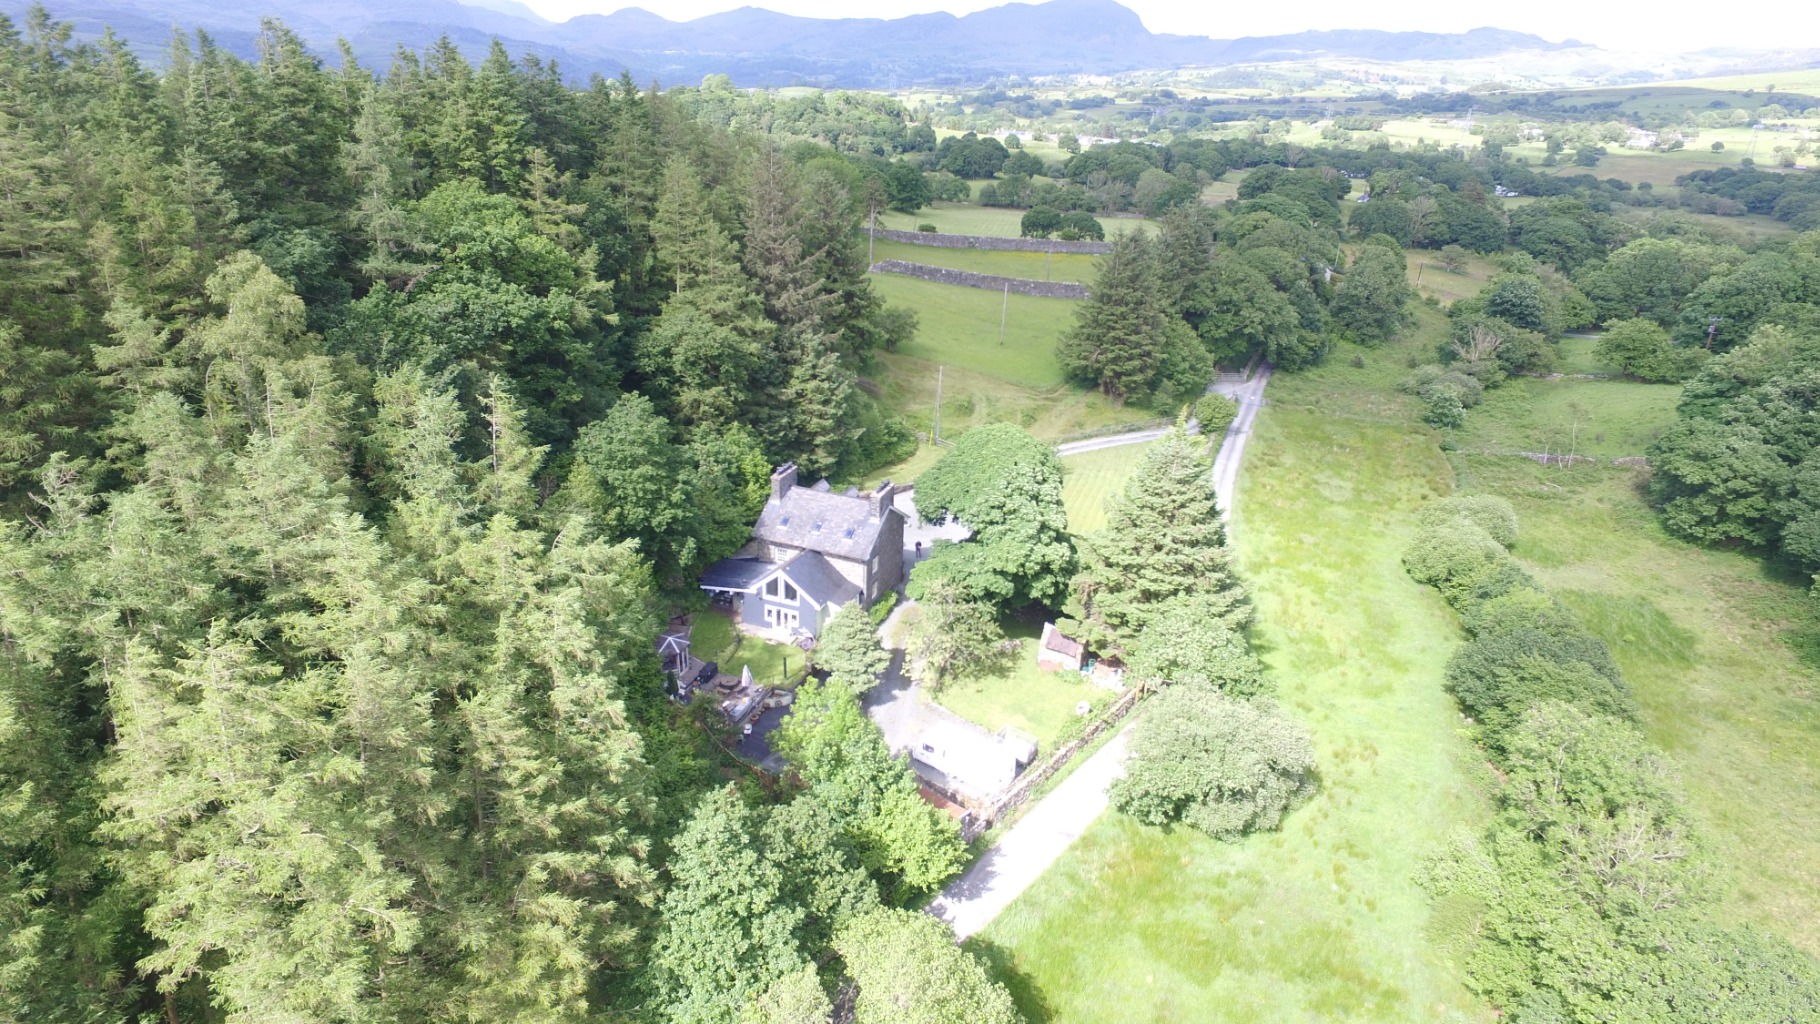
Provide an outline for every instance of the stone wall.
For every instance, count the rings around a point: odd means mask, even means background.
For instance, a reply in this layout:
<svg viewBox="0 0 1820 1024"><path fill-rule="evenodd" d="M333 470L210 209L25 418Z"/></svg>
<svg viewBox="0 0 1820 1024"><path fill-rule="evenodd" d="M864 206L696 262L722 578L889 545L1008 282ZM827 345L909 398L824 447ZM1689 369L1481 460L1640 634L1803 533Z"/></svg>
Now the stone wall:
<svg viewBox="0 0 1820 1024"><path fill-rule="evenodd" d="M885 260L874 264L869 268L872 272L898 274L915 277L937 283L1002 292L1007 289L1015 293L1047 298L1085 299L1090 297L1090 291L1086 286L1071 282L1050 282L988 275L897 260Z"/></svg>
<svg viewBox="0 0 1820 1024"><path fill-rule="evenodd" d="M1083 240L1072 241L1026 238L991 237L881 229L877 229L876 237L902 243L943 248L964 248L988 250L1098 255L1110 252L1111 242Z"/></svg>

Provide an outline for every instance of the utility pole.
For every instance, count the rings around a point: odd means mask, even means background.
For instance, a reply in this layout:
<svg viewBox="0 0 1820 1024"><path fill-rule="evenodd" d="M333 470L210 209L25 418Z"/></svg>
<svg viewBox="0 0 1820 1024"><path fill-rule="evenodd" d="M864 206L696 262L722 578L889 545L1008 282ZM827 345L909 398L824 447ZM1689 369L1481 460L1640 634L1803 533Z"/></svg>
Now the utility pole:
<svg viewBox="0 0 1820 1024"><path fill-rule="evenodd" d="M1008 307L1009 285L1008 282L1004 287L1003 302L1001 314L1001 326L999 336L999 344L1002 348L1005 340L1006 328L1008 317Z"/></svg>
<svg viewBox="0 0 1820 1024"><path fill-rule="evenodd" d="M933 421L932 444L939 445L940 439L940 416L943 372L945 367L938 365L938 376Z"/></svg>

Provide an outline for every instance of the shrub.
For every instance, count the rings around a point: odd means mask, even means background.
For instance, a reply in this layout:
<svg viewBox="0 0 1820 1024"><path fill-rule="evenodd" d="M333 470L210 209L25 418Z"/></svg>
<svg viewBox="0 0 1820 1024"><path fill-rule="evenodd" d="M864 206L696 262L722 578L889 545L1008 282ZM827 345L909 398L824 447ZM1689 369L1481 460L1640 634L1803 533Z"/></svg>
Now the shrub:
<svg viewBox="0 0 1820 1024"><path fill-rule="evenodd" d="M932 223L918 223L917 230L924 233L937 233L938 229L936 225Z"/></svg>
<svg viewBox="0 0 1820 1024"><path fill-rule="evenodd" d="M1207 393L1197 400L1194 407L1194 416L1199 422L1202 435L1210 438L1222 436L1236 418L1239 411L1239 405L1230 397L1214 393Z"/></svg>
<svg viewBox="0 0 1820 1024"><path fill-rule="evenodd" d="M1166 602L1133 643L1129 666L1130 675L1142 685L1169 684L1206 687L1239 696L1253 696L1265 692L1267 684L1262 667L1237 626L1220 621L1232 612L1220 595L1188 594Z"/></svg>
<svg viewBox="0 0 1820 1024"><path fill-rule="evenodd" d="M1446 669L1447 686L1466 713L1485 725L1488 744L1501 746L1502 735L1532 708L1547 702L1566 704L1587 713L1634 720L1637 711L1604 642L1586 632L1568 612L1546 595L1532 589L1518 589L1480 604L1468 625L1474 637L1455 652Z"/></svg>
<svg viewBox="0 0 1820 1024"><path fill-rule="evenodd" d="M1471 584L1472 580L1508 559L1508 554L1500 543L1479 525L1463 518L1453 518L1422 529L1402 560L1406 570L1417 582L1435 586L1452 600L1453 592Z"/></svg>
<svg viewBox="0 0 1820 1024"><path fill-rule="evenodd" d="M1179 822L1221 839L1235 839L1253 831L1276 828L1288 810L1315 790L1312 741L1303 727L1284 716L1272 701L1238 701L1202 687L1173 687L1152 698L1134 728L1125 776L1114 783L1110 795L1117 808L1148 824L1161 825Z"/></svg>
<svg viewBox="0 0 1820 1024"><path fill-rule="evenodd" d="M1418 515L1418 525L1424 529L1438 526L1451 519L1465 519L1477 525L1500 544L1507 547L1515 544L1518 534L1518 520L1514 509L1508 500L1494 495L1457 495L1436 499L1424 505Z"/></svg>

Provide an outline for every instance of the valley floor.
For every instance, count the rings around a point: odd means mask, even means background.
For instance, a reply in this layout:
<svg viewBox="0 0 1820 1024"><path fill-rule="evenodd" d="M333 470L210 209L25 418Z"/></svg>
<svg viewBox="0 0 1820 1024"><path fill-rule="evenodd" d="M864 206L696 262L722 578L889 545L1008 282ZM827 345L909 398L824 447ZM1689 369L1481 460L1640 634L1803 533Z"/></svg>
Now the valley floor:
<svg viewBox="0 0 1820 1024"><path fill-rule="evenodd" d="M1440 681L1457 633L1440 599L1407 580L1398 563L1419 502L1452 488L1452 474L1434 440L1379 378L1401 376L1401 353L1382 352L1364 374L1343 366L1274 379L1246 464L1236 511L1239 561L1259 607L1254 641L1277 679L1282 701L1314 730L1323 777L1321 793L1276 832L1225 845L1191 832L1146 829L1114 813L1102 817L1056 866L973 942L995 958L1032 1019L1058 1021L1477 1021L1485 1014L1446 964L1450 921L1436 919L1416 876L1456 829L1474 827L1485 813L1472 750Z"/></svg>

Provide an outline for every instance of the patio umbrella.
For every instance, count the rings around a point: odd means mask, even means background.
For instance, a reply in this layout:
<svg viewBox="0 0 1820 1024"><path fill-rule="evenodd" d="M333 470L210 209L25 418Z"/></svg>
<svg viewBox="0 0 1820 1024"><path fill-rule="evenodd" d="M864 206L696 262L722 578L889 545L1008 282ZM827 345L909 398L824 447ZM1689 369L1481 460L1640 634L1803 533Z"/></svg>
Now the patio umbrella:
<svg viewBox="0 0 1820 1024"><path fill-rule="evenodd" d="M752 676L749 665L742 666L741 683L742 688L750 688L755 684Z"/></svg>

